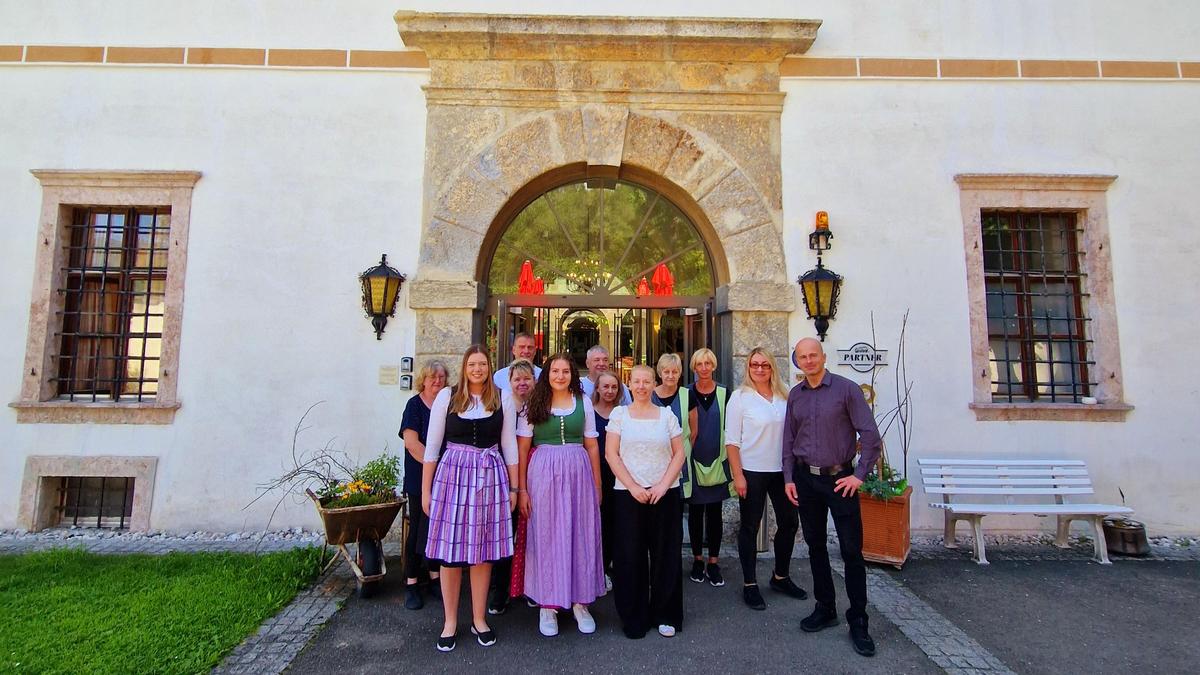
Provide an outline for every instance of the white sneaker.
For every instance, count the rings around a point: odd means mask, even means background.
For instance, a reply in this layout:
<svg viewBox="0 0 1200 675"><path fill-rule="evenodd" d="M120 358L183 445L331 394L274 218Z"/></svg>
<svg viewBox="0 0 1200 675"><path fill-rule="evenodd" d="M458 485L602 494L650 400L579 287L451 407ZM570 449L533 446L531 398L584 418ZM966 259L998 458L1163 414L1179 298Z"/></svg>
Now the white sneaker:
<svg viewBox="0 0 1200 675"><path fill-rule="evenodd" d="M586 606L576 603L572 607L575 618L577 622L579 631L584 634L590 634L595 632L596 628L596 624L594 619L590 614Z"/></svg>
<svg viewBox="0 0 1200 675"><path fill-rule="evenodd" d="M666 637L671 637L675 636L676 632L675 627L666 624L658 625L658 631L661 636Z"/></svg>
<svg viewBox="0 0 1200 675"><path fill-rule="evenodd" d="M558 635L558 626L556 610L543 608L539 611L539 630L543 636L550 637Z"/></svg>

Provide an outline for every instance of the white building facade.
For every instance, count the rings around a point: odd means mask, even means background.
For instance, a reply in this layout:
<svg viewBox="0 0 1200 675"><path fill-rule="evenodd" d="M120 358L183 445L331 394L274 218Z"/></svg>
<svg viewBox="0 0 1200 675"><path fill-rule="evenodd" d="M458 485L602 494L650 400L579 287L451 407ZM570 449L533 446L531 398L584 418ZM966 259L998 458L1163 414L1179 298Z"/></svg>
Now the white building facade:
<svg viewBox="0 0 1200 675"><path fill-rule="evenodd" d="M1087 460L1101 503L1128 503L1153 534L1200 533L1189 468L1198 443L1200 392L1176 362L1194 342L1200 275L1190 258L1200 247L1189 204L1200 175L1200 58L1192 38L1200 12L1189 3L1056 2L892 3L665 3L652 13L702 18L647 20L636 2L605 6L616 18L512 18L515 11L584 16L595 8L581 3L410 3L405 9L374 0L340 3L227 2L201 7L150 2L0 2L0 203L4 203L0 374L10 405L0 417L0 529L59 525L65 496L89 476L128 480L123 525L137 530L230 530L316 525L308 503L247 503L290 462L294 427L314 402L300 446L332 444L358 459L402 450L396 428L410 392L394 376L404 357L452 359L473 341L487 341L502 358L515 329L537 331L544 352L600 340L631 362L712 343L723 359L723 379L740 382L746 352L761 343L785 359L792 343L815 332L795 279L818 263L807 243L817 211L827 212L834 239L822 262L845 278L825 343L832 371L867 384L871 376L836 364L837 350L870 341L892 357L875 375L879 410L891 407L901 317L908 311L906 362L914 404L911 470L917 457L1061 457ZM612 266L623 283L585 284L513 233L543 203L564 204L572 185L588 210L603 190L672 207L636 230L621 258L646 254L647 268ZM381 256L408 277L381 341L363 315L357 277ZM503 265L530 258L552 287L537 298L523 298ZM678 279L675 297L633 288L661 261ZM695 252L695 266L657 250L668 227ZM916 490L913 528L938 529L942 519ZM577 259L605 247L563 232ZM1037 529L1039 520L1001 520L1013 529ZM894 431L888 455L899 463Z"/></svg>

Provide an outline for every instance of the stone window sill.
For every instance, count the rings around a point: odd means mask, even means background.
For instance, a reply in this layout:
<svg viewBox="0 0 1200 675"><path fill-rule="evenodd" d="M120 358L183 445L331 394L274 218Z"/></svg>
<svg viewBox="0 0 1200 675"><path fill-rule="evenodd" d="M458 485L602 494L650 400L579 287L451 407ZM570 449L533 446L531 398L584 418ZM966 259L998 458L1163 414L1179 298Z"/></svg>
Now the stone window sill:
<svg viewBox="0 0 1200 675"><path fill-rule="evenodd" d="M106 402L88 403L52 400L48 401L19 401L10 403L9 407L16 409L17 423L46 423L69 424L93 423L104 424L139 424L162 425L172 424L176 412L182 405L178 402L164 402L116 403Z"/></svg>
<svg viewBox="0 0 1200 675"><path fill-rule="evenodd" d="M975 413L976 421L1011 421L1030 420L1055 421L1124 422L1128 414L1135 407L1122 403L1085 404L1063 403L986 403L973 402L968 405Z"/></svg>

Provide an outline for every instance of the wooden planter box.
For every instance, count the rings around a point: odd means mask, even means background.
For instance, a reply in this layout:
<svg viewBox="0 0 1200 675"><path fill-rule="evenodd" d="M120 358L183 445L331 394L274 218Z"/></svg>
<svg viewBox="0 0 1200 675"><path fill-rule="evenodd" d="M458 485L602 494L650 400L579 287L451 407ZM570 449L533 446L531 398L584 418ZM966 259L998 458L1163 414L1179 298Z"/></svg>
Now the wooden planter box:
<svg viewBox="0 0 1200 675"><path fill-rule="evenodd" d="M910 551L910 500L912 488L908 487L902 495L884 500L860 493L860 506L863 529L863 556L867 561L894 565L899 569L906 561Z"/></svg>

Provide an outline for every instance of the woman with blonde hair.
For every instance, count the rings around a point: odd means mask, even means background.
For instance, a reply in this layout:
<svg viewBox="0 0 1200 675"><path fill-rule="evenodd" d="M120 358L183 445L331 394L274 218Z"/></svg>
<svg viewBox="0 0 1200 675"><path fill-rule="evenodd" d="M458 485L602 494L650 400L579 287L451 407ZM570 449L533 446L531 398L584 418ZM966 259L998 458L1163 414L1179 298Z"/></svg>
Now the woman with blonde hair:
<svg viewBox="0 0 1200 675"><path fill-rule="evenodd" d="M729 392L712 378L718 364L716 354L707 348L700 348L693 353L689 365L695 375L695 382L686 389L688 418L685 428L690 430L690 442L686 446L686 457L683 472L683 495L688 505L688 529L693 561L690 578L693 582L702 583L707 580L715 588L725 584L719 565L719 555L723 531L722 502L733 495L729 464L725 447L725 418ZM708 556L704 556L706 543Z"/></svg>
<svg viewBox="0 0 1200 675"><path fill-rule="evenodd" d="M613 512L613 494L615 477L608 462L604 460L606 449L606 431L612 412L629 394L613 372L602 372L597 377L592 399L598 437L602 493L601 508L601 527L603 560L606 577L606 590L611 588L614 519Z"/></svg>
<svg viewBox="0 0 1200 675"><path fill-rule="evenodd" d="M514 510L514 555L496 563L493 568L491 596L489 600L488 613L492 615L504 614L508 609L510 597L521 597L524 593L524 567L528 520ZM508 378L505 396L510 396L517 414L518 425L526 413L527 402L536 379L535 368L529 360L517 359L504 369Z"/></svg>
<svg viewBox="0 0 1200 675"><path fill-rule="evenodd" d="M630 382L633 404L613 408L607 428L606 458L616 477L613 512L622 529L621 535L614 540L613 576L615 603L626 637L639 640L655 625L662 637L672 637L682 628L683 610L680 556L682 534L680 526L681 508L679 477L684 458L682 429L672 411L653 404L655 373L649 366L639 365L631 369Z"/></svg>
<svg viewBox="0 0 1200 675"><path fill-rule="evenodd" d="M441 582L445 619L437 644L438 651L452 651L456 644L458 604L464 566L470 570L472 617L471 631L481 646L492 646L498 638L487 622L486 608L492 562L513 555L511 512L516 503L516 483L517 447L515 435L516 413L511 397L504 397L492 381L491 362L484 347L475 344L464 353L458 386L440 391L433 403L423 468L423 507L430 520L426 556L442 565Z"/></svg>
<svg viewBox="0 0 1200 675"><path fill-rule="evenodd" d="M804 599L808 594L790 579L790 563L799 522L797 509L789 501L785 493L781 449L788 394L777 371L777 360L762 347L755 347L749 354L742 384L729 399L725 439L733 480L733 488L739 498L740 524L737 537L739 556L744 580L743 599L752 609L763 610L766 604L757 585L756 568L757 549L756 541L767 498L771 501L778 527L773 541L775 557L774 570L769 584L772 589L793 598Z"/></svg>
<svg viewBox="0 0 1200 675"><path fill-rule="evenodd" d="M428 535L429 519L422 506L422 465L432 406L437 395L446 384L448 369L441 360L429 360L423 364L416 377L415 388L417 395L410 397L404 410L399 434L405 445L403 490L406 496L409 521L408 536L404 543L404 568L407 574L405 607L411 610L422 609L424 603L419 584L418 573L423 566L428 572L431 586L435 587L440 584L437 564L424 558L424 550Z"/></svg>

